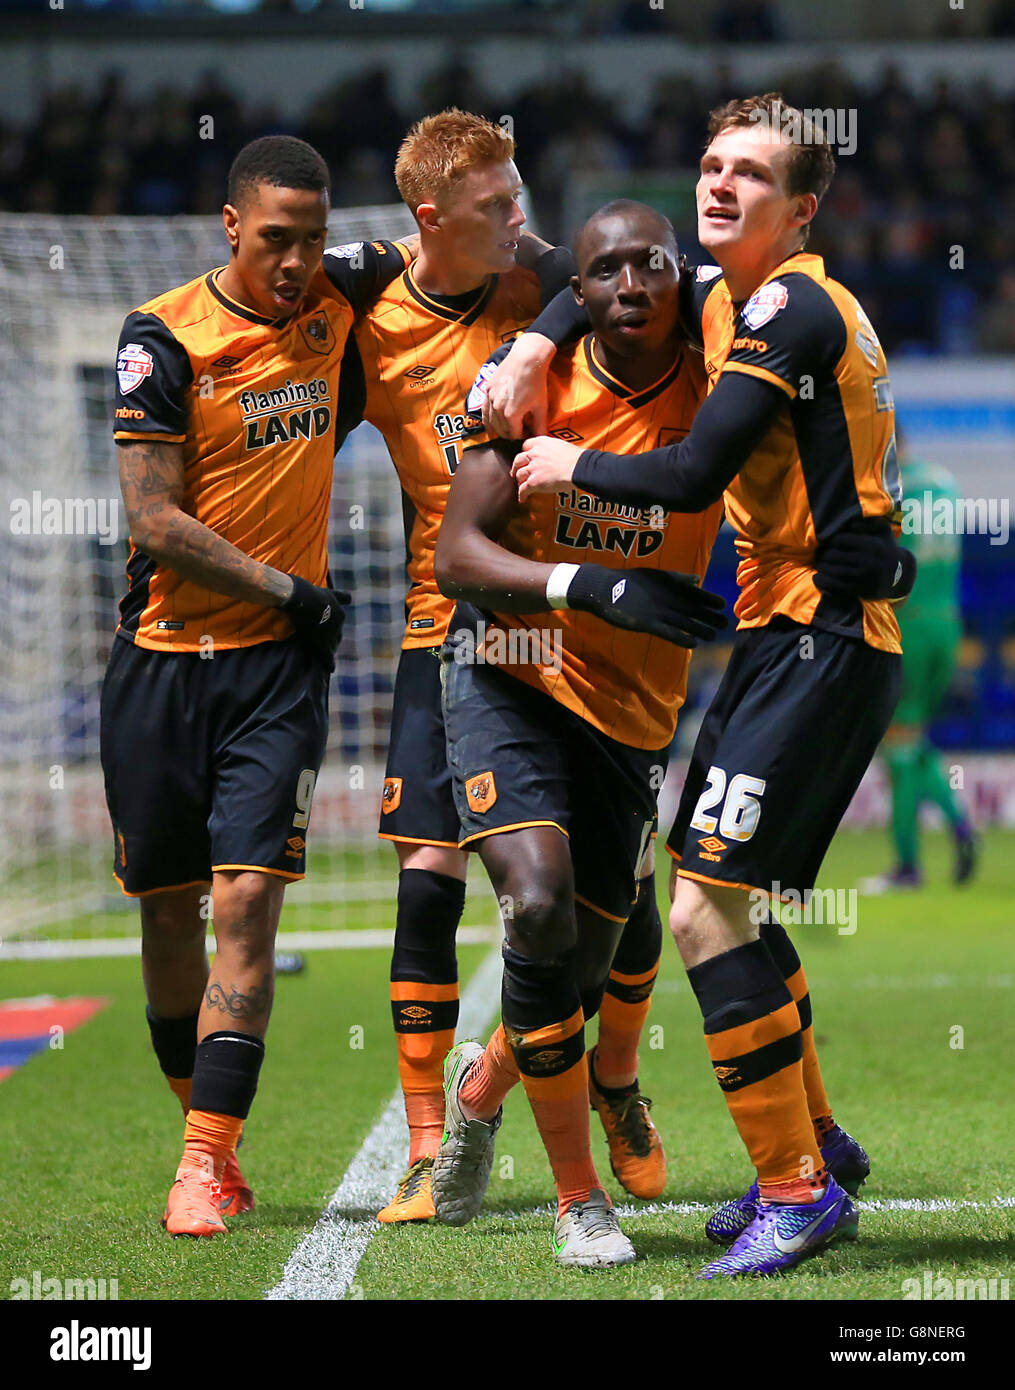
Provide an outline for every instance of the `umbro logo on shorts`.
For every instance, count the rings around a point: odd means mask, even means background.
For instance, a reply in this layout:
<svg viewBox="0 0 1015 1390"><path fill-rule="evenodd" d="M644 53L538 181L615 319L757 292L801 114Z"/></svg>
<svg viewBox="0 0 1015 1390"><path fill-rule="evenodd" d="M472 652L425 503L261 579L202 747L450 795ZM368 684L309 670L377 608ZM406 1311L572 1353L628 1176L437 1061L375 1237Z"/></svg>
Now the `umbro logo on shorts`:
<svg viewBox="0 0 1015 1390"><path fill-rule="evenodd" d="M720 862L722 853L728 848L725 842L715 836L710 836L698 841L699 847L699 857L710 862Z"/></svg>

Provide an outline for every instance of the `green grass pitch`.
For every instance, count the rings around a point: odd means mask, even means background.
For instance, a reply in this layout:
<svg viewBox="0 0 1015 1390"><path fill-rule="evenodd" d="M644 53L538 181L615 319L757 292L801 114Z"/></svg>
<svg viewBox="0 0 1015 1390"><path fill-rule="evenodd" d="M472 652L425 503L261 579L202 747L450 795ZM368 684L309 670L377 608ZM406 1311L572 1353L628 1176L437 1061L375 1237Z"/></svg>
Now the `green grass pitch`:
<svg viewBox="0 0 1015 1390"><path fill-rule="evenodd" d="M350 1295L357 1298L604 1299L899 1299L907 1278L1012 1278L1010 1239L1015 1209L988 1205L1015 1192L1011 1158L1012 1103L1001 1065L1015 1050L1010 942L1015 891L1015 835L989 833L980 878L962 891L949 886L950 853L943 836L925 837L929 884L919 893L859 901L855 934L815 925L791 929L809 976L820 1055L837 1118L869 1148L874 1166L863 1199L948 1199L989 1204L946 1211L868 1211L861 1219L861 1241L816 1258L782 1279L710 1286L693 1278L712 1250L702 1234L703 1216L650 1207L623 1220L640 1256L637 1264L611 1272L563 1271L551 1259L550 1173L522 1093L510 1097L484 1213L467 1229L379 1227L360 1263ZM117 1278L120 1299L258 1299L277 1282L289 1255L315 1221L391 1094L397 1079L387 997L387 950L310 952L305 975L280 979L264 1071L241 1157L259 1198L256 1212L232 1221L229 1239L171 1242L157 1224L182 1141L179 1108L160 1078L148 1041L137 960L10 962L0 965L0 996L103 994L110 1006L56 1049L37 1056L0 1085L0 1299L18 1278ZM712 1204L746 1187L749 1166L708 1068L697 1009L671 943L667 940L641 1062L641 1080L668 1151L670 1176L663 1202ZM832 846L821 884L847 888L885 865L888 845L881 834L842 834ZM600 1172L615 1201L628 1201L613 1179L594 1116L593 1143ZM460 950L464 982L487 948ZM349 925L384 926L386 911L380 904Z"/></svg>

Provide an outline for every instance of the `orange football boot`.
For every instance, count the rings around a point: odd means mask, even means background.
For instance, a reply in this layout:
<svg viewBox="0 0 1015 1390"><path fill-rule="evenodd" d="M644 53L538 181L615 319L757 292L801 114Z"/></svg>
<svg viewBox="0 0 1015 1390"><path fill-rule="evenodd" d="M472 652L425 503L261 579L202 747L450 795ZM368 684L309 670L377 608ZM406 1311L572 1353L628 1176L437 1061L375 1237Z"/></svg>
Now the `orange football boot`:
<svg viewBox="0 0 1015 1390"><path fill-rule="evenodd" d="M220 1185L221 1197L219 1208L221 1214L234 1216L254 1210L255 1202L253 1192L241 1172L235 1152L227 1158Z"/></svg>
<svg viewBox="0 0 1015 1390"><path fill-rule="evenodd" d="M424 1156L411 1166L401 1180L396 1194L391 1203L377 1214L377 1220L383 1223L431 1220L435 1217L431 1183L434 1160L433 1156Z"/></svg>
<svg viewBox="0 0 1015 1390"><path fill-rule="evenodd" d="M216 1177L214 1160L209 1153L185 1153L179 1165L175 1181L170 1190L162 1223L169 1235L178 1236L210 1237L228 1231L220 1215L221 1190L219 1181Z"/></svg>
<svg viewBox="0 0 1015 1390"><path fill-rule="evenodd" d="M607 1098L596 1087L594 1066L595 1053L595 1047L588 1053L589 1088L591 1108L599 1114L606 1135L612 1171L625 1190L633 1196L644 1199L657 1198L664 1190L667 1172L665 1154L660 1137L649 1115L651 1101L636 1090L619 1098Z"/></svg>

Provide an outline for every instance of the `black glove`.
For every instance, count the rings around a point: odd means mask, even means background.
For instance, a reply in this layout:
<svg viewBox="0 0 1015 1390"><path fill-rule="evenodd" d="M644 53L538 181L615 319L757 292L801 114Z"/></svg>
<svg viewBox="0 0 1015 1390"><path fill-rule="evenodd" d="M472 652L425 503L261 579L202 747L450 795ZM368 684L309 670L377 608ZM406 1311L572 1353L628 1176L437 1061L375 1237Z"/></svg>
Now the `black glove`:
<svg viewBox="0 0 1015 1390"><path fill-rule="evenodd" d="M293 593L279 608L287 614L304 644L330 673L335 667L335 654L340 643L346 614L345 606L351 602L352 595L345 591L315 586L299 576L293 575Z"/></svg>
<svg viewBox="0 0 1015 1390"><path fill-rule="evenodd" d="M483 431L482 411L489 378L511 350L512 342L508 341L496 349L481 366L466 396L463 429L465 435L475 434Z"/></svg>
<svg viewBox="0 0 1015 1390"><path fill-rule="evenodd" d="M590 612L619 628L649 633L686 648L695 648L699 641L711 641L728 622L724 612L725 602L721 597L700 588L695 576L641 567L617 570L591 564L582 564L565 591L568 608Z"/></svg>
<svg viewBox="0 0 1015 1390"><path fill-rule="evenodd" d="M917 563L914 553L898 543L886 518L861 518L822 542L816 553L815 585L822 591L862 599L898 599L906 597L912 590L916 575Z"/></svg>

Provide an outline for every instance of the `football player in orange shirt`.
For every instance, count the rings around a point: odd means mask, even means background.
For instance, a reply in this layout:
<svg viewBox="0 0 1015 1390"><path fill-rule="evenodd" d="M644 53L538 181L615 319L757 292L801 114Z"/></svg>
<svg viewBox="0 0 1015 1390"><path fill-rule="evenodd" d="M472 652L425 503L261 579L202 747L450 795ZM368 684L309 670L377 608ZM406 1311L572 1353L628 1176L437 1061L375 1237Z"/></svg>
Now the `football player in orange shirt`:
<svg viewBox="0 0 1015 1390"><path fill-rule="evenodd" d="M431 1171L444 1126L443 1061L453 1040L459 1005L455 938L464 903L467 854L458 848L461 832L448 769L437 656L455 605L438 591L433 570L434 547L463 443L465 394L485 357L530 324L543 302L567 284L575 264L569 251L552 247L525 232L513 139L503 128L471 113L451 109L423 118L406 134L395 164L395 181L420 230L419 258L384 289L358 323L346 357L343 385L354 368L362 368L362 415L381 431L398 474L406 522L408 587L405 630L395 683L391 732L378 833L393 843L399 858L398 902L390 981L391 1005L409 1133L409 1163L392 1201L378 1215L383 1223L432 1218ZM597 1054L602 1089L590 1092L607 1132L613 1166L630 1192L640 1196L658 1196L665 1178L665 1154L636 1083L637 1047L660 955L661 929L651 873L644 875L625 937L630 968L614 972L600 1023Z"/></svg>
<svg viewBox="0 0 1015 1390"><path fill-rule="evenodd" d="M256 1089L273 997L275 936L285 885L303 876L312 797L327 735L329 679L349 597L329 585L327 539L340 366L355 312L409 261L409 249L392 242L372 243L358 264L325 252L329 198L328 168L313 147L289 136L269 136L245 146L232 165L223 223L232 254L227 265L156 297L127 316L118 350L116 428L121 486L131 534L128 581L101 697L101 755L115 844L115 872L124 892L139 899L149 1026L157 1058L186 1115L184 1152L162 1221L171 1235L212 1236L227 1231L221 1214L250 1210L254 1200L235 1159L236 1147ZM218 947L210 974L205 947L209 901Z"/></svg>
<svg viewBox="0 0 1015 1390"><path fill-rule="evenodd" d="M557 1192L554 1255L561 1264L605 1268L635 1258L600 1183L591 1155L584 1025L602 1002L650 842L658 788L685 688L688 650L723 626L722 601L698 588L722 514L718 500L700 516L671 516L662 509L615 507L570 487L519 508L510 469L514 446L495 440L467 450L454 480L437 548L436 573L443 592L459 601L441 661L448 749L465 843L476 847L505 911L503 1022L485 1050L473 1043L459 1044L447 1057L447 1129L432 1178L438 1217L460 1225L477 1213L490 1173L493 1141L506 1093L521 1078L551 1163ZM672 226L643 204L622 202L602 208L582 229L576 245L580 289L595 331L553 363L547 414L552 430L600 447L629 448L686 435L705 392L700 358L673 335L678 313L678 257Z"/></svg>
<svg viewBox="0 0 1015 1390"><path fill-rule="evenodd" d="M733 656L699 735L668 847L674 858L671 928L703 1013L713 1070L758 1175L746 1195L721 1206L705 1226L710 1238L733 1248L701 1272L708 1279L779 1272L858 1231L853 1195L870 1170L866 1153L833 1119L816 1055L806 979L790 938L762 907L770 898L809 893L826 849L891 717L899 689L901 643L891 604L910 591L916 566L891 537L901 502L891 388L883 353L866 313L806 249L809 225L834 174L834 159L823 134L775 92L722 106L712 113L697 191L699 239L719 265L699 268L689 286L684 322L703 344L711 392L685 442L634 458L588 451L548 438L527 439L514 464L521 496L578 485L612 501L695 510L723 494L740 553L737 639ZM507 391L516 414L523 396Z"/></svg>

